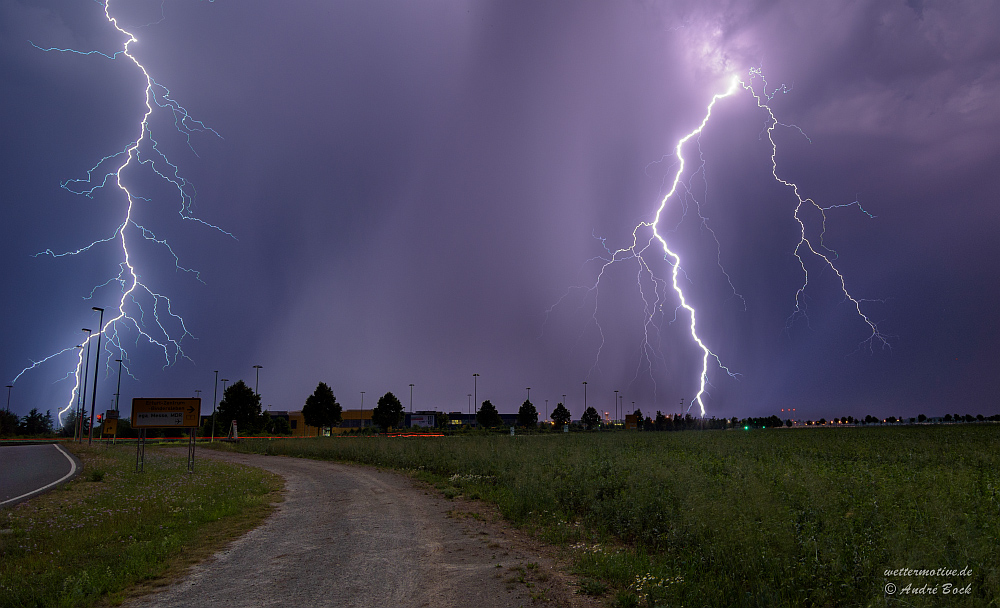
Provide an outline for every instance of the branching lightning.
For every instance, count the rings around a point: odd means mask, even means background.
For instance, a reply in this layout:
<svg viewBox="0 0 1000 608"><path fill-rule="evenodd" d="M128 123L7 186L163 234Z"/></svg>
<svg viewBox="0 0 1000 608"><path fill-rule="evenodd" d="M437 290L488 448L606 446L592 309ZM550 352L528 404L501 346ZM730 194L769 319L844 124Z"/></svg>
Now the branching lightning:
<svg viewBox="0 0 1000 608"><path fill-rule="evenodd" d="M168 241L160 237L149 227L138 222L136 212L139 205L153 201L134 192L135 186L126 186L126 176L144 168L174 187L179 205L180 219L196 222L234 238L232 234L195 216L192 212L196 194L194 186L180 174L180 168L166 156L152 131L151 120L157 113L169 113L174 128L195 155L191 136L200 133L221 137L217 132L191 116L187 109L173 98L169 89L156 81L132 51L132 45L139 40L111 14L110 0L99 3L109 24L123 37L121 49L111 53L40 46L28 41L41 51L71 53L87 56L95 55L108 60L127 60L142 73L146 83L143 94L145 108L138 123L136 138L119 150L102 158L88 170L83 178L66 180L59 185L68 191L92 199L100 190L117 188L121 196L123 214L114 231L81 247L58 253L49 248L35 255L56 258L79 255L98 247L117 243L120 247L118 273L95 287L85 299L92 299L97 291L112 284L119 284L121 291L116 310L98 331L91 334L86 339L91 340L102 334L108 339L104 344L109 353L119 352L125 371L131 375L124 339L133 333L135 345L142 340L162 352L165 368L188 356L183 351L183 340L193 338L184 319L176 312L170 298L143 280L142 263L137 259L134 245L142 240L161 248L173 259L175 270L201 281L198 271L181 264L180 258ZM81 347L75 371L65 374L77 378L66 406L59 412L59 425L64 414L74 406L80 394L84 356ZM46 362L79 347L74 344L27 366L14 379Z"/></svg>
<svg viewBox="0 0 1000 608"><path fill-rule="evenodd" d="M675 307L672 322L686 319L691 341L700 353L700 367L696 390L689 402L688 411L697 404L702 417L706 412L705 400L710 386L709 374L714 368L733 378L738 377L709 346L699 332L697 311L685 292L681 279L687 277L680 254L669 243L669 231L660 226L663 216L671 203L681 205L682 222L693 204L702 229L710 234L717 247L717 262L735 296L745 303L721 263L721 243L701 212L699 202L692 194L691 181L696 173L704 173L705 159L700 147L700 136L709 123L717 103L743 90L748 92L767 117L762 134L770 142L772 177L791 191L797 200L792 214L800 228L799 239L793 252L803 273L802 283L794 295L793 310L787 321L788 326L806 316L805 292L809 286L810 276L805 257L812 256L835 274L844 297L871 332L861 345L870 349L877 345L888 348L889 343L874 321L862 311L861 300L850 293L846 280L835 264L837 253L825 245L827 210L856 206L869 217L874 217L856 200L850 203L822 206L801 194L798 185L779 176L777 160L777 144L773 136L778 127L790 128L805 136L797 126L780 123L768 103L775 94L790 92L790 88L783 85L768 93L760 69L750 69L747 80L733 75L725 92L715 94L708 103L700 123L677 141L673 151L674 170L667 189L650 220L641 222L633 228L631 243L616 250L611 249L604 238L599 238L606 253L587 261L599 264L595 280L590 284L571 288L545 312L547 318L572 292L583 291L585 296L594 296L592 316L588 323L596 327L600 340L590 374L598 368L606 337L598 319L601 283L605 272L614 265L629 261L636 263L636 279L643 306L644 323L636 379L643 369L648 369L655 389L656 381L652 373L654 362L666 363L659 342L664 307L672 303ZM802 211L811 204L821 217L817 239L810 239ZM687 164L684 148L693 140L698 143L699 169L685 180ZM669 278L658 276L651 265L652 256L661 256L671 267Z"/></svg>

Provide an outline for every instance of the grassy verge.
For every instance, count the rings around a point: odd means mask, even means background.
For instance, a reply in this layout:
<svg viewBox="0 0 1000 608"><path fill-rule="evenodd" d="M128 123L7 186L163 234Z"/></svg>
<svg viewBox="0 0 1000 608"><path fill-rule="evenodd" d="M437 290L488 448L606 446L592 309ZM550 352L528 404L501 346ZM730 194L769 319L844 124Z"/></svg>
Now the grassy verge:
<svg viewBox="0 0 1000 608"><path fill-rule="evenodd" d="M370 439L324 438L307 441L251 441L240 444L241 450L358 462L419 471L436 479L447 495L461 494L494 502L509 520L573 551L582 591L601 596L616 606L881 606L901 600L906 606L996 606L1000 600L1000 449L1000 426L969 426L664 433L604 433L522 437L446 437L438 439ZM886 574L902 568L955 570L951 575ZM946 590L968 589L968 594L942 596ZM913 590L926 586L937 593L916 595Z"/></svg>
<svg viewBox="0 0 1000 608"><path fill-rule="evenodd" d="M164 582L261 522L271 511L282 486L281 478L258 469L198 459L194 475L186 473L186 452L147 448L144 473L135 474L135 447L67 445L83 461L83 471L73 482L0 513L0 606L91 606L99 601L114 604Z"/></svg>

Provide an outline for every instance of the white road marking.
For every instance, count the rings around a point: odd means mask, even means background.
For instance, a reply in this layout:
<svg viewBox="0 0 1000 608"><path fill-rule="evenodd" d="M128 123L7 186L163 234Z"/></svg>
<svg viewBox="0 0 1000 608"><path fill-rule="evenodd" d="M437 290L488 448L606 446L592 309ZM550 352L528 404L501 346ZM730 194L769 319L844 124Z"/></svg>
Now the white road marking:
<svg viewBox="0 0 1000 608"><path fill-rule="evenodd" d="M16 497L0 502L0 506L20 500L41 492L66 480L73 476L76 472L77 466L72 457L58 444L51 444L65 456L70 463L70 472L58 480L48 484L42 487Z"/></svg>

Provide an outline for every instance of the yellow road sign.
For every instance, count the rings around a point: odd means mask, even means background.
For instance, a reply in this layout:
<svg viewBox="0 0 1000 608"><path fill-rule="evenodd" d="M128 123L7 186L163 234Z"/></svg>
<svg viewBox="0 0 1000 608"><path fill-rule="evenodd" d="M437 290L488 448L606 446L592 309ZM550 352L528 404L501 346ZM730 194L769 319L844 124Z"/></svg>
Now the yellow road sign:
<svg viewBox="0 0 1000 608"><path fill-rule="evenodd" d="M201 398L193 398L161 399L148 398L134 398L132 404L132 427L137 428L187 428L199 426L201 406Z"/></svg>
<svg viewBox="0 0 1000 608"><path fill-rule="evenodd" d="M116 435L118 419L105 419L101 425L102 435Z"/></svg>

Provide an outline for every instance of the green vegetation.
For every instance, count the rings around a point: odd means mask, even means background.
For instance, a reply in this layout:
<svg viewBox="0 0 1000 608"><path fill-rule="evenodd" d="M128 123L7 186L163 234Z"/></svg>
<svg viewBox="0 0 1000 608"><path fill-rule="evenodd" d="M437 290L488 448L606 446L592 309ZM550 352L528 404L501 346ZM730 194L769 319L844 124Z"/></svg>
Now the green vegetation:
<svg viewBox="0 0 1000 608"><path fill-rule="evenodd" d="M402 404L396 396L391 392L387 392L380 398L372 412L372 421L375 425L388 432L394 428L402 426L405 416Z"/></svg>
<svg viewBox="0 0 1000 608"><path fill-rule="evenodd" d="M307 425L319 428L340 426L342 418L342 407L337 401L331 389L327 384L320 382L314 392L306 400L302 410L303 416Z"/></svg>
<svg viewBox="0 0 1000 608"><path fill-rule="evenodd" d="M457 436L434 439L375 439L331 438L243 442L242 450L348 461L419 471L450 493L494 502L508 519L573 552L576 573L586 582L582 590L619 606L880 606L900 600L907 606L980 606L1000 603L1000 576L996 548L1000 525L1000 427L992 425L661 433L614 432L517 436ZM969 567L972 574L949 576L886 575L886 570L944 568L958 570ZM900 595L907 585L938 587L937 595ZM970 594L941 599L946 582L970 588ZM884 588L896 584L896 594L889 600Z"/></svg>
<svg viewBox="0 0 1000 608"><path fill-rule="evenodd" d="M147 448L144 474L135 474L135 447L70 445L85 465L81 474L66 485L0 513L0 606L89 606L103 599L115 605L137 591L137 586L178 574L186 565L203 558L258 524L271 510L281 484L280 477L254 468L198 459L194 474L186 473L186 453Z"/></svg>
<svg viewBox="0 0 1000 608"><path fill-rule="evenodd" d="M242 435L248 435L262 432L265 422L260 403L260 398L243 380L239 380L225 389L222 400L219 402L216 419L216 435L221 434L225 435L231 427L231 422L235 420L237 424L237 430Z"/></svg>
<svg viewBox="0 0 1000 608"><path fill-rule="evenodd" d="M538 416L537 411L533 404L529 400L525 400L518 410L517 425L521 427L535 429L538 425Z"/></svg>
<svg viewBox="0 0 1000 608"><path fill-rule="evenodd" d="M502 426L503 422L496 407L492 404L490 400L484 400L476 415L477 424L480 428L485 429Z"/></svg>
<svg viewBox="0 0 1000 608"><path fill-rule="evenodd" d="M22 417L5 410L0 410L0 437L17 435L26 436L48 436L53 435L53 420L50 410L43 414L36 408L32 408L28 415Z"/></svg>

